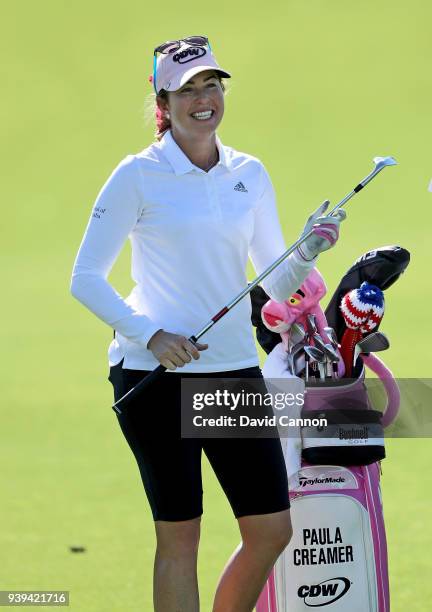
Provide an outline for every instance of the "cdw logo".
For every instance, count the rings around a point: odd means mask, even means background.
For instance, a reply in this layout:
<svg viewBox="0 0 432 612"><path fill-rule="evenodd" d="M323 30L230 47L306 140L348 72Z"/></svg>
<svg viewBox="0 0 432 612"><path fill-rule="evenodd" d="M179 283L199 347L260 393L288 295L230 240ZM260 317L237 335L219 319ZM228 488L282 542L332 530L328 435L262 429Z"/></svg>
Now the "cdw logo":
<svg viewBox="0 0 432 612"><path fill-rule="evenodd" d="M183 64L188 62L199 58L206 55L206 49L202 47L190 47L177 53L173 57L173 61L178 63Z"/></svg>
<svg viewBox="0 0 432 612"><path fill-rule="evenodd" d="M317 584L309 585L302 585L298 590L298 596L303 599L306 606L311 607L322 607L333 603L345 595L348 591L352 583L346 577L335 577L337 578L328 579Z"/></svg>

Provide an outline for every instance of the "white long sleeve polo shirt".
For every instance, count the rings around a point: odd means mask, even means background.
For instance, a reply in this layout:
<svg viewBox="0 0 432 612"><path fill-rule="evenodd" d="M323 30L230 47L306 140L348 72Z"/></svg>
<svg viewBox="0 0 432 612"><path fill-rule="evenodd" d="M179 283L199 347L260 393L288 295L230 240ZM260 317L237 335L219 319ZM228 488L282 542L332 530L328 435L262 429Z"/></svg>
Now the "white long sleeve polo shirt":
<svg viewBox="0 0 432 612"><path fill-rule="evenodd" d="M108 349L109 365L115 365L124 358L123 368L151 370L160 365L146 345L159 328L188 337L195 333L247 285L246 270L249 255L258 275L286 250L277 212L273 187L264 166L257 158L224 146L218 137L219 163L207 173L194 165L182 151L168 130L162 139L137 154L126 156L115 169L98 194L72 270L71 292L84 305L117 332ZM210 345L199 357L176 371L187 372L217 372L251 367L259 364L252 326L250 297L246 296L201 339ZM294 253L261 283L269 295L278 301L288 298L301 284L314 264ZM132 277L136 284L125 300L106 279L128 236L132 247Z"/></svg>

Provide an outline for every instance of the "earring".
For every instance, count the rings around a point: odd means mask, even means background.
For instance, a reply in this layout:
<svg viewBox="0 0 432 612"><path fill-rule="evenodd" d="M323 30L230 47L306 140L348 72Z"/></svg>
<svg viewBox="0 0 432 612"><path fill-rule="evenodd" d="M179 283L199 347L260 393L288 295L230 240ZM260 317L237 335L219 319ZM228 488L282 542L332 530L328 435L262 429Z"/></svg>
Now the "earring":
<svg viewBox="0 0 432 612"><path fill-rule="evenodd" d="M169 120L170 119L170 115L167 111L165 114L166 119Z"/></svg>

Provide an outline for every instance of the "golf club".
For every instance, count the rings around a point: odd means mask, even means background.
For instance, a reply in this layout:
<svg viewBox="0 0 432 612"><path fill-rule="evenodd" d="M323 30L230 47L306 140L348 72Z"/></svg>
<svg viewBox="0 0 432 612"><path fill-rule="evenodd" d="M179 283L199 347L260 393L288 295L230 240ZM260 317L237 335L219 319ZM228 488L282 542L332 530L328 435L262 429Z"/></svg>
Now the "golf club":
<svg viewBox="0 0 432 612"><path fill-rule="evenodd" d="M323 364L325 364L325 357L324 352L319 349L315 347L309 346L305 346L304 349L305 353L308 357L308 359L311 364L316 363L318 367L318 371L320 380L323 381L324 379Z"/></svg>
<svg viewBox="0 0 432 612"><path fill-rule="evenodd" d="M301 323L293 323L290 329L290 337L294 343L292 344L296 344L302 341L305 337L306 333L304 327Z"/></svg>
<svg viewBox="0 0 432 612"><path fill-rule="evenodd" d="M390 346L389 340L385 334L379 331L372 333L365 337L356 344L354 352L353 366L354 366L360 354L363 353L377 352L385 350L389 348Z"/></svg>
<svg viewBox="0 0 432 612"><path fill-rule="evenodd" d="M294 375L293 348L297 345L302 342L305 336L305 330L301 324L294 323L290 328L287 335L287 356L289 364L289 368Z"/></svg>
<svg viewBox="0 0 432 612"><path fill-rule="evenodd" d="M324 331L330 343L331 348L333 348L336 353L338 353L339 345L337 336L335 330L329 326L324 327ZM332 361L332 369L333 379L339 378L339 373L338 362ZM328 345L328 343L325 344Z"/></svg>
<svg viewBox="0 0 432 612"><path fill-rule="evenodd" d="M313 227L310 231L304 234L295 242L276 260L265 270L259 275L230 302L211 318L209 322L196 333L188 338L190 342L194 343L207 332L242 299L247 295L263 280L307 239L314 231ZM373 161L375 165L374 169L346 196L328 213L328 217L332 216L355 195L362 189L382 170L387 166L396 165L397 163L393 157L375 157ZM120 415L124 407L147 386L162 374L167 368L161 364L146 376L123 396L113 404L113 410Z"/></svg>
<svg viewBox="0 0 432 612"><path fill-rule="evenodd" d="M311 314L307 314L307 321L309 337L313 337L312 336L317 333L316 319L315 315Z"/></svg>
<svg viewBox="0 0 432 612"><path fill-rule="evenodd" d="M294 323L290 328L288 332L287 352L288 368L294 376L295 372L294 358L296 353L303 347L305 335L305 331L303 325L298 323Z"/></svg>
<svg viewBox="0 0 432 612"><path fill-rule="evenodd" d="M330 362L331 366L330 378L334 377L333 376L334 370L333 365L338 363L340 360L339 356L335 350L333 349L331 344L325 344L319 334L314 334L313 337L314 345L323 352L326 358L326 362Z"/></svg>
<svg viewBox="0 0 432 612"><path fill-rule="evenodd" d="M318 332L317 331L316 320L315 315L308 313L306 319L307 332L305 338L305 342L308 346L312 346L311 341L313 334ZM308 364L308 370L309 368L309 362Z"/></svg>
<svg viewBox="0 0 432 612"><path fill-rule="evenodd" d="M289 361L289 366L291 371L293 375L297 375L295 364L295 361L298 354L303 351L305 345L304 342L299 342L293 347L291 351L288 355Z"/></svg>
<svg viewBox="0 0 432 612"><path fill-rule="evenodd" d="M330 377L334 379L338 378L338 364L340 360L339 356L337 354L333 349L333 345L330 343L326 343L325 346L328 350L332 350L333 351L337 358L333 357L331 357L327 352L330 366Z"/></svg>
<svg viewBox="0 0 432 612"><path fill-rule="evenodd" d="M324 331L330 341L332 345L335 350L338 349L339 345L337 336L335 330L331 327L324 327Z"/></svg>
<svg viewBox="0 0 432 612"><path fill-rule="evenodd" d="M305 369L306 362L305 361L304 345L303 345L301 350L297 352L296 353L294 357L294 373L296 376L300 376L301 374Z"/></svg>

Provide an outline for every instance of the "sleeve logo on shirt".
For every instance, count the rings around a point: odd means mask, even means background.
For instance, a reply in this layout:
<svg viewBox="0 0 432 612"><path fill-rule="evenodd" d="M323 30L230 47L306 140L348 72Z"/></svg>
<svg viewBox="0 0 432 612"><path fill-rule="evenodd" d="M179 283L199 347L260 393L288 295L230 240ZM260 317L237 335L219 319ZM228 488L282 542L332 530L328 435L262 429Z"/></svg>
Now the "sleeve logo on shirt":
<svg viewBox="0 0 432 612"><path fill-rule="evenodd" d="M248 191L244 184L241 182L239 182L235 185L234 190L247 193Z"/></svg>
<svg viewBox="0 0 432 612"><path fill-rule="evenodd" d="M102 215L106 212L106 208L96 207L95 207L93 211L92 217L95 218L101 218L101 214Z"/></svg>

